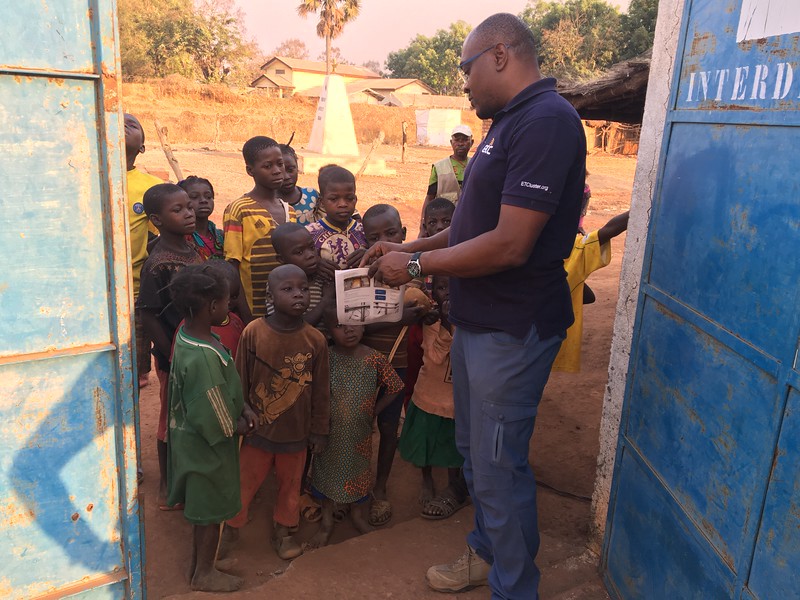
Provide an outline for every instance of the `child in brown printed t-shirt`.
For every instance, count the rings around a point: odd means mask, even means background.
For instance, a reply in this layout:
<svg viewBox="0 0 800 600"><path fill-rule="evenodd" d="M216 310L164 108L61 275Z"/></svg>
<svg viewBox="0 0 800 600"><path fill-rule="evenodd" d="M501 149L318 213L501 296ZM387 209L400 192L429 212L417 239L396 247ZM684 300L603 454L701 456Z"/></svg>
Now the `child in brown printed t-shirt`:
<svg viewBox="0 0 800 600"><path fill-rule="evenodd" d="M301 480L307 452L317 453L324 449L329 431L330 398L327 342L323 335L302 319L309 304L309 285L305 273L295 265L280 265L269 274L269 297L274 308L274 314L254 320L245 329L240 340L236 361L246 400L252 407L259 419L255 432L245 440L240 457L242 511L227 523L223 537L226 544L236 539L239 528L247 522L248 508L255 494L271 470L275 468L278 490L273 517L274 524L272 543L279 557L286 560L302 555L302 548L290 534L290 530L298 525Z"/></svg>

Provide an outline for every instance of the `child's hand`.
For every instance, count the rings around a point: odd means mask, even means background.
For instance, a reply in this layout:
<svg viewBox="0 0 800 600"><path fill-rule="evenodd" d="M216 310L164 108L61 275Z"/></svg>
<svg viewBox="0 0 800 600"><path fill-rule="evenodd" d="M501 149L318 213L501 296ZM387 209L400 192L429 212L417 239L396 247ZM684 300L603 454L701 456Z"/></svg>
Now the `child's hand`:
<svg viewBox="0 0 800 600"><path fill-rule="evenodd" d="M250 406L245 402L242 413L237 422L237 425L242 424L243 431L237 426L237 433L240 435L249 435L255 430L258 420L257 416Z"/></svg>
<svg viewBox="0 0 800 600"><path fill-rule="evenodd" d="M432 309L422 318L422 323L426 325L431 325L437 322L440 317L440 312L436 309Z"/></svg>
<svg viewBox="0 0 800 600"><path fill-rule="evenodd" d="M323 259L321 258L318 264L318 270L317 272L324 281L328 281L332 282L334 279L334 274L338 267L335 263L328 259Z"/></svg>
<svg viewBox="0 0 800 600"><path fill-rule="evenodd" d="M323 435L315 434L311 433L309 437L308 445L310 450L312 454L318 454L324 451L328 444L328 435Z"/></svg>
<svg viewBox="0 0 800 600"><path fill-rule="evenodd" d="M327 305L335 304L335 285L331 282L327 282L322 285L321 301Z"/></svg>
<svg viewBox="0 0 800 600"><path fill-rule="evenodd" d="M366 248L359 248L347 256L346 261L348 268L354 268L358 267L360 262L362 258L366 252Z"/></svg>
<svg viewBox="0 0 800 600"><path fill-rule="evenodd" d="M415 304L409 304L404 306L402 318L400 323L404 325L409 325L417 323L424 316L426 308Z"/></svg>

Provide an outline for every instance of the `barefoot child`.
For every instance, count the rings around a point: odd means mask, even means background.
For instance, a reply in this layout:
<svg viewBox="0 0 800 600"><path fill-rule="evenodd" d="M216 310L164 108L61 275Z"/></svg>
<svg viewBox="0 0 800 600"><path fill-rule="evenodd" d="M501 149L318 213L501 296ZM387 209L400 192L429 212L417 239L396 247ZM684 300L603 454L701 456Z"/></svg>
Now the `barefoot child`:
<svg viewBox="0 0 800 600"><path fill-rule="evenodd" d="M379 413L377 421L380 436L377 461L376 478L373 493L374 499L370 510L369 521L372 526L379 526L388 523L392 515L392 507L387 495L387 485L397 447L397 434L404 399L400 396ZM368 346L377 350L387 357L399 377L403 380L407 363L407 344L408 326L418 323L422 317L423 309L417 306L405 306L402 320L396 323L380 324L373 324L366 327L363 343ZM385 204L376 204L368 209L363 215L363 225L368 247L380 241L403 243L407 231L402 224L399 212L392 206ZM418 287L423 287L422 281L417 281Z"/></svg>
<svg viewBox="0 0 800 600"><path fill-rule="evenodd" d="M239 471L239 436L249 433L255 426L255 416L243 400L241 383L230 354L213 332L211 327L221 325L228 315L229 290L228 283L220 270L200 265L186 267L172 279L170 290L174 306L185 319L176 336L169 386L168 504L183 505L185 518L193 525L193 556L191 571L191 589L210 592L228 592L240 589L243 579L216 570L215 563L222 522L234 516L241 509Z"/></svg>
<svg viewBox="0 0 800 600"><path fill-rule="evenodd" d="M145 331L153 343L153 354L155 358L160 386L160 399L161 405L157 433L158 456L161 479L158 498L160 510L170 510L170 505L166 503L167 457L166 437L168 405L168 385L170 366L171 344L181 319L170 297L169 288L172 278L185 266L203 263L203 259L186 241L186 236L194 232L195 222L194 210L186 192L176 184L164 183L149 188L143 198L144 209L150 220L158 229L160 234L156 244L142 268L141 284L137 301L137 310L141 317Z"/></svg>
<svg viewBox="0 0 800 600"><path fill-rule="evenodd" d="M226 207L223 220L224 230L224 257L236 267L239 273L245 302L240 302L240 313L244 321L248 322L254 317L265 315L265 293L268 274L279 264L271 243L271 232L280 224L295 220L295 212L277 196L285 176L283 156L277 142L264 136L258 136L246 141L242 150L247 174L253 178L254 186L252 190Z"/></svg>
<svg viewBox="0 0 800 600"><path fill-rule="evenodd" d="M333 261L339 269L353 268L357 266L366 249L366 241L361 223L353 218L357 201L355 176L349 171L337 165L328 165L319 170L318 182L321 196L319 205L326 215L317 221L307 226L309 232L322 259Z"/></svg>
<svg viewBox="0 0 800 600"><path fill-rule="evenodd" d="M187 240L204 259L215 258L223 258L223 231L216 226L209 218L214 209L214 191L211 182L207 179L195 176L189 176L177 184L186 191L195 211L196 221L195 231L191 236L187 236Z"/></svg>
<svg viewBox="0 0 800 600"><path fill-rule="evenodd" d="M330 393L327 344L323 335L302 319L309 303L308 280L303 270L294 265L280 265L269 274L270 298L276 311L272 315L252 321L242 334L236 360L246 400L257 414L258 422L255 432L245 440L240 457L242 510L227 523L224 536L226 543L235 541L239 530L247 521L249 505L268 474L274 467L278 489L273 518L272 544L281 559L287 560L302 555L302 549L289 532L299 524L299 503L302 475L308 449L315 454L324 449L329 431Z"/></svg>
<svg viewBox="0 0 800 600"><path fill-rule="evenodd" d="M567 330L567 335L553 364L552 370L574 373L580 372L582 334L583 326L583 306L585 302L584 295L585 281L592 272L608 265L611 259L611 251L610 240L627 230L629 212L627 211L612 218L600 229L585 235L581 233L576 234L574 246L570 255L564 262L564 267L567 273L567 282L570 288L574 322Z"/></svg>
<svg viewBox="0 0 800 600"><path fill-rule="evenodd" d="M422 469L422 486L419 498L423 507L421 516L430 519L442 519L448 517L467 504L467 488L460 470L464 460L456 448L452 377L450 370L450 348L452 341L452 327L448 320L449 308L449 279L444 276L433 276L433 297L439 308L440 320L432 324L423 326L423 362L407 412L399 444L400 454L404 459ZM431 472L434 466L447 468L449 486L437 497Z"/></svg>
<svg viewBox="0 0 800 600"><path fill-rule="evenodd" d="M372 481L371 461L372 449L372 429L375 415L401 396L403 384L382 353L360 344L364 326L356 325L337 325L334 311L327 311L326 322L334 342L330 352L331 402L331 430L327 448L314 457L312 483L314 495L323 501L322 522L318 532L309 543L310 548L326 545L332 533L334 522L335 503L350 505L353 524L360 533L371 531L366 514ZM376 394L380 388L385 392L376 405Z"/></svg>
<svg viewBox="0 0 800 600"><path fill-rule="evenodd" d="M298 162L295 150L287 144L279 144L283 157L286 176L282 186L279 191L280 198L295 210L297 222L304 226L314 223L324 216L324 212L319 205L319 192L313 188L302 188L297 185L298 175Z"/></svg>

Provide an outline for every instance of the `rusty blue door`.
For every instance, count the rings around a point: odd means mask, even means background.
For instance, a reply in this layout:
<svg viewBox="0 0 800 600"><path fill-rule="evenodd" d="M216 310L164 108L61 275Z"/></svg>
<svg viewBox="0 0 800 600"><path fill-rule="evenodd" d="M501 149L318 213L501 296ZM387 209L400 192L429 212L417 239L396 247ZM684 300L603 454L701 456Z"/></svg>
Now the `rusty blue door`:
<svg viewBox="0 0 800 600"><path fill-rule="evenodd" d="M800 373L798 369L798 339L800 335L800 168L797 154L800 147L800 4L794 0L686 0L641 283L602 562L609 591L619 599L800 598Z"/></svg>
<svg viewBox="0 0 800 600"><path fill-rule="evenodd" d="M45 0L5 4L0 11L0 257L0 512L0 598L142 598L141 534L136 486L136 445L131 344L131 296L125 204L123 195L124 151L119 105L119 61L114 0Z"/></svg>

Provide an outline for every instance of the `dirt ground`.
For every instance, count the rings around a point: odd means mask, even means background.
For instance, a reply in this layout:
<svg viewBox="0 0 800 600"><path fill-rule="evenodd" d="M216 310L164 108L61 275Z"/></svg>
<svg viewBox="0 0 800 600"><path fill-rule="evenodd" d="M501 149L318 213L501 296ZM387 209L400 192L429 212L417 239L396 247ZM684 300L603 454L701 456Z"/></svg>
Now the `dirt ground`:
<svg viewBox="0 0 800 600"><path fill-rule="evenodd" d="M588 279L598 301L584 308L583 365L581 374L553 373L541 404L531 450L531 459L539 485L539 520L542 533L569 543L583 544L588 532L590 500L593 488L603 394L605 388L613 322L624 239L624 234L612 242L612 263ZM146 582L150 598L161 598L190 592L186 574L190 555L190 527L179 512L159 512L156 502L158 475L155 435L158 413L158 392L155 372L150 373L150 384L143 389L140 397L143 469L146 477L142 489L146 536ZM358 183L359 208L362 212L373 204L384 202L396 205L411 238L415 237L431 163L448 154L450 149L409 147L404 164L400 162L400 146L383 146L377 154L398 172L396 177L363 176ZM217 152L178 144L174 148L185 175L193 174L209 178L216 190L216 207L212 220L221 225L223 207L253 186L244 171L239 144L219 145ZM268 478L251 509L251 523L243 529L235 572L246 578L246 589L252 589L284 571L289 564L277 558L269 543L271 509L274 498L274 481ZM628 208L636 161L632 158L596 154L588 157L589 181L593 194L585 224L587 230L599 228L609 219ZM418 471L397 457L389 484L389 494L395 512L390 527L418 516ZM136 165L165 178L168 166L156 143L152 143ZM336 528L332 542L337 543L356 535L347 521ZM299 537L304 540L313 534L317 526L302 522ZM299 184L316 186L315 176L300 175ZM402 560L392 563L399 569L398 576L418 577L419 573L403 574ZM463 545L452 548L452 556L460 555ZM438 473L440 485L444 486L444 473ZM320 580L317 591L324 589L325 583Z"/></svg>

